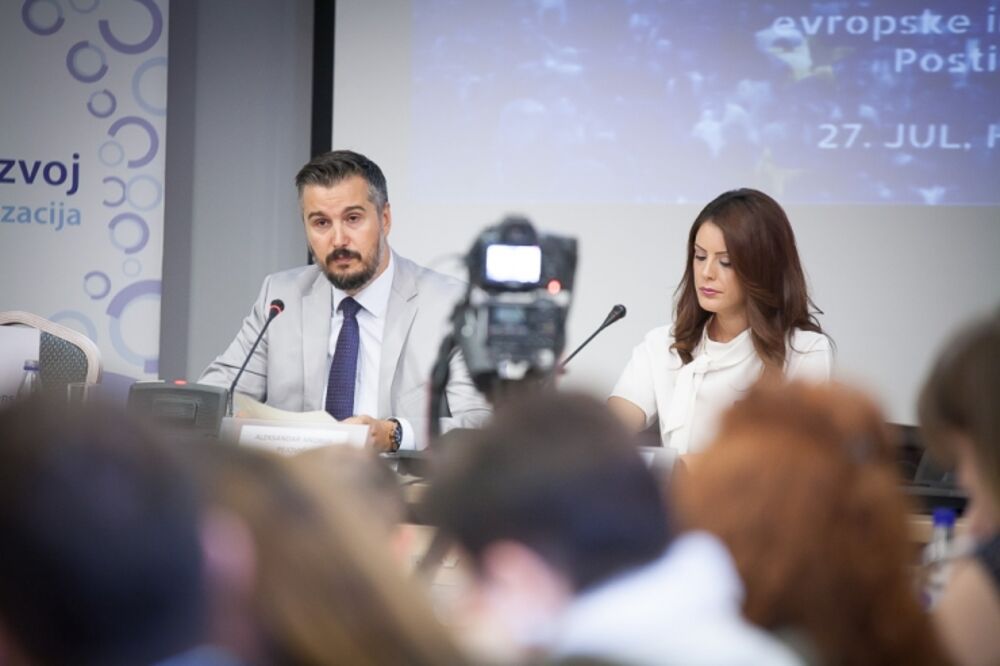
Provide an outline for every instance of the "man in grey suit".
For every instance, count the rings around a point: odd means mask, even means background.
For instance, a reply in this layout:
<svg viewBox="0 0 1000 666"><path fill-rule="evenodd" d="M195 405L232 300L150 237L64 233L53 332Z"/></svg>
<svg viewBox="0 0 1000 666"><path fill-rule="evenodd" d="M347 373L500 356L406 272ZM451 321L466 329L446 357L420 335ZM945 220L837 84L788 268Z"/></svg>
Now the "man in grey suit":
<svg viewBox="0 0 1000 666"><path fill-rule="evenodd" d="M419 266L393 252L386 241L393 223L385 178L379 166L353 151L334 151L315 157L299 171L296 181L307 239L315 264L266 276L259 296L236 337L224 353L209 365L198 382L228 387L267 319L271 300L282 299L285 310L271 324L240 379L238 390L270 405L292 411L326 410L344 422L370 425L372 447L380 451L424 448L428 434L429 377L453 307L466 291L461 282ZM487 401L474 387L460 353L452 357L446 399L449 415L442 418L442 429L479 426L491 413Z"/></svg>

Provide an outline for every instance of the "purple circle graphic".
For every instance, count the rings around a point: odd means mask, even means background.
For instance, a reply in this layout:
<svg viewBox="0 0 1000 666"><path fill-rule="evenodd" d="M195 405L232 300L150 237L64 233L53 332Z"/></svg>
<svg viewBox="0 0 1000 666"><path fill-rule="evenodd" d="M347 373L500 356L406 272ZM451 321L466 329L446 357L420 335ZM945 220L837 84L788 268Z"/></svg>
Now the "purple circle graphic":
<svg viewBox="0 0 1000 666"><path fill-rule="evenodd" d="M121 315L130 304L136 300L143 298L159 298L161 291L161 282L157 280L148 280L134 283L124 288L113 297L108 306L106 313L111 317L110 330L112 345L122 358L140 367L147 373L158 373L158 358L144 358L128 347L123 338L121 328Z"/></svg>
<svg viewBox="0 0 1000 666"><path fill-rule="evenodd" d="M130 44L123 42L116 37L112 32L108 21L103 19L99 21L98 25L101 35L107 44L117 51L131 55L138 54L148 50L158 41L162 33L163 25L163 16L153 0L135 0L149 11L152 21L150 33L138 43Z"/></svg>
<svg viewBox="0 0 1000 666"><path fill-rule="evenodd" d="M112 176L102 178L102 183L116 183L120 188L120 197L115 201L106 199L101 202L107 207L116 207L125 202L126 196L126 185L122 179Z"/></svg>
<svg viewBox="0 0 1000 666"><path fill-rule="evenodd" d="M73 9L80 13L85 14L92 12L100 4L100 0L93 0L92 4L87 8L83 8L78 6L76 0L69 0L69 4L73 7Z"/></svg>
<svg viewBox="0 0 1000 666"><path fill-rule="evenodd" d="M168 59L165 57L154 57L144 62L137 68L132 80L132 91L134 99L139 106L148 113L153 115L162 116L166 115L166 107L153 105L144 98L142 94L141 85L142 77L151 69L155 67L162 67L166 70Z"/></svg>
<svg viewBox="0 0 1000 666"><path fill-rule="evenodd" d="M129 258L124 261L122 265L122 273L128 277L134 277L138 276L142 269L142 265L140 261L134 258Z"/></svg>
<svg viewBox="0 0 1000 666"><path fill-rule="evenodd" d="M148 242L150 233L146 222L140 215L130 212L126 212L115 216L109 223L109 228L111 236L111 241L114 246L128 254L134 254L142 250ZM120 224L127 221L131 221L137 225L141 233L140 240L135 244L131 246L127 246L118 241L115 234L115 228Z"/></svg>
<svg viewBox="0 0 1000 666"><path fill-rule="evenodd" d="M109 140L102 144L98 152L98 156L100 160L105 166L114 167L120 164L125 157L123 148L118 142ZM117 152L117 157L112 159L105 156L106 148L114 148Z"/></svg>
<svg viewBox="0 0 1000 666"><path fill-rule="evenodd" d="M94 300L99 300L107 296L111 289L111 282L109 276L105 273L101 271L90 271L84 277L84 292Z"/></svg>
<svg viewBox="0 0 1000 666"><path fill-rule="evenodd" d="M87 107L91 114L98 118L107 118L113 114L117 107L117 102L115 97L108 89L103 89L92 93L88 101ZM95 100L100 97L106 98L106 110L98 110L95 104Z"/></svg>
<svg viewBox="0 0 1000 666"><path fill-rule="evenodd" d="M142 174L136 176L130 180L127 186L127 198L129 203L134 207L143 211L148 211L153 209L159 205L162 200L162 186L160 182L152 177L147 175ZM137 201L138 197L133 196L133 188L139 183L149 183L154 190L155 194L153 198L147 202Z"/></svg>
<svg viewBox="0 0 1000 666"><path fill-rule="evenodd" d="M59 30L64 23L61 6L53 0L26 0L22 8L22 21L27 28L32 32L41 36L47 36L53 34ZM55 9L57 18L50 26L44 26L37 24L31 15L33 8L37 5L43 3Z"/></svg>
<svg viewBox="0 0 1000 666"><path fill-rule="evenodd" d="M84 40L73 45L68 52L66 58L66 65L68 70L73 77L79 81L85 83L92 83L98 81L105 75L108 70L105 56L102 50ZM79 70L76 63L76 59L78 54L85 49L90 50L98 54L101 64L95 73L86 73Z"/></svg>
<svg viewBox="0 0 1000 666"><path fill-rule="evenodd" d="M92 321L86 315L81 312L72 310L63 310L49 316L48 319L57 323L62 323L67 320L71 320L79 323L84 330L84 334L93 342L97 343L97 333L96 328Z"/></svg>
<svg viewBox="0 0 1000 666"><path fill-rule="evenodd" d="M113 138L123 126L134 125L143 129L147 134L149 141L149 147L146 153L137 159L129 160L127 164L129 168L135 168L144 166L150 162L155 156L158 150L159 142L157 134L154 127L146 120L137 116L125 116L115 121L109 128L108 133Z"/></svg>

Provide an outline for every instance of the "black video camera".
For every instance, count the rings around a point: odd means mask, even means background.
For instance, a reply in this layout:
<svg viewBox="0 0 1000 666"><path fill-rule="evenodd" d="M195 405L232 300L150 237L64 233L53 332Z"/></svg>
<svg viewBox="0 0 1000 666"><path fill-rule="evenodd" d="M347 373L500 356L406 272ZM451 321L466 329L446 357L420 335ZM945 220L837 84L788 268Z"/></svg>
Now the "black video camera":
<svg viewBox="0 0 1000 666"><path fill-rule="evenodd" d="M497 225L484 230L476 240L466 258L469 274L469 288L465 299L457 305L453 316L454 338L463 354L471 376L477 388L490 397L498 382L507 383L548 376L556 367L565 345L565 325L571 300L577 259L577 242L572 238L537 233L530 221L522 217L507 217Z"/></svg>

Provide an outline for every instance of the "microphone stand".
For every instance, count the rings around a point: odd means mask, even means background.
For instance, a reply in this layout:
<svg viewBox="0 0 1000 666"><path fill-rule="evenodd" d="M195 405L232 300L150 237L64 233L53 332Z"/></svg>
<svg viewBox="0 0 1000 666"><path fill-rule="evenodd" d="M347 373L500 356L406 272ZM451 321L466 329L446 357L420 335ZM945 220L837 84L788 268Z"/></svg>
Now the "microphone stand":
<svg viewBox="0 0 1000 666"><path fill-rule="evenodd" d="M230 387L227 405L227 416L233 416L233 411L234 393L239 380L271 322L282 312L284 307L283 302L279 305L273 302L270 306L268 318L254 342L244 361L236 375Z"/></svg>
<svg viewBox="0 0 1000 666"><path fill-rule="evenodd" d="M587 346L596 336L609 326L619 320L624 318L627 312L625 306L619 304L614 306L598 329L596 330L581 344L563 361L561 362L553 373L553 380L583 348Z"/></svg>

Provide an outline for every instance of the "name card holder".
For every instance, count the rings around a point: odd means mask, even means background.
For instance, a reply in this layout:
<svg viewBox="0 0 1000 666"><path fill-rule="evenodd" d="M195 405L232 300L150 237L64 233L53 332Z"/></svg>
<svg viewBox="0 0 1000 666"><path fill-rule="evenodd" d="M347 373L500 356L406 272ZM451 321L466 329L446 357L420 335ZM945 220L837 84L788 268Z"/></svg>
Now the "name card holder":
<svg viewBox="0 0 1000 666"><path fill-rule="evenodd" d="M241 445L268 450L285 455L291 455L314 448L331 445L344 445L363 448L367 442L369 426L363 425L324 422L310 423L306 422L286 423L269 420L226 417L222 419L221 438Z"/></svg>

